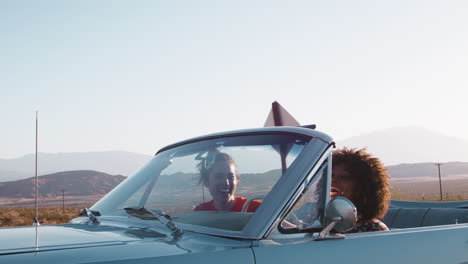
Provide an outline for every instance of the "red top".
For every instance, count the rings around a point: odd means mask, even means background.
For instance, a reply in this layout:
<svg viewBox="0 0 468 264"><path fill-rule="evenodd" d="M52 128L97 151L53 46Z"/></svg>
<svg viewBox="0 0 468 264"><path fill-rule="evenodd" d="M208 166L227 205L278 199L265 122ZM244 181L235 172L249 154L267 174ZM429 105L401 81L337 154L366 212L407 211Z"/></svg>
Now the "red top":
<svg viewBox="0 0 468 264"><path fill-rule="evenodd" d="M193 210L196 211L217 211L214 204L214 200L210 200L210 201L202 203L196 206ZM237 196L236 196L234 205L231 209L230 212L241 212L243 206L247 200L245 197ZM257 200L253 200L249 205L246 211L247 212L255 212L260 205L261 205L261 202Z"/></svg>

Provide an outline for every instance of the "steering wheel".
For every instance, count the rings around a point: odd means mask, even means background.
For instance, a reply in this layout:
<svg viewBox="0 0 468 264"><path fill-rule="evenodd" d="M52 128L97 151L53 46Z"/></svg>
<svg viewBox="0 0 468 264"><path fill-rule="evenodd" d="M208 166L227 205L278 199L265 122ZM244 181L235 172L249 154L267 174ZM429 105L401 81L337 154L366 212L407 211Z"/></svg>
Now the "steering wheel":
<svg viewBox="0 0 468 264"><path fill-rule="evenodd" d="M265 197L265 195L256 195L252 197L247 200L244 204L241 210L241 212L246 212L246 211L248 207L253 201L254 200L263 200Z"/></svg>

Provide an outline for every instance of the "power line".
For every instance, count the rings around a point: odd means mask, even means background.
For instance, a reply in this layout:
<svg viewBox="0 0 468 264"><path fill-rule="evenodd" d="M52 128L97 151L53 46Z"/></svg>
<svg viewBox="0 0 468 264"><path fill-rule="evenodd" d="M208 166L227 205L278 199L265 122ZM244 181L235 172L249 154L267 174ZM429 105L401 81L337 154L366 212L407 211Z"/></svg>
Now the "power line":
<svg viewBox="0 0 468 264"><path fill-rule="evenodd" d="M444 164L441 163L437 163L434 165L438 166L439 183L440 191L440 198L441 202L443 200L442 193L441 177L441 175L440 166Z"/></svg>
<svg viewBox="0 0 468 264"><path fill-rule="evenodd" d="M65 194L65 189L60 190L62 191L62 210L64 213L65 209L63 208L65 208L64 204L65 206L65 197L64 192Z"/></svg>

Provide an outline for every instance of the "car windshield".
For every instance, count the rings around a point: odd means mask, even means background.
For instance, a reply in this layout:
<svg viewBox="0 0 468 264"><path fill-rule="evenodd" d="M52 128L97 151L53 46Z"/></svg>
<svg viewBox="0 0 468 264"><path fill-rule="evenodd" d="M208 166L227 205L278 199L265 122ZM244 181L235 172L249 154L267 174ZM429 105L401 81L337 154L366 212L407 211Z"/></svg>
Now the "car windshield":
<svg viewBox="0 0 468 264"><path fill-rule="evenodd" d="M99 211L103 215L117 215L135 217L148 220L155 220L151 215L143 214L128 214L128 208L136 209L141 208L159 211L171 218L174 222L236 231L241 230L261 205L263 199L267 199L268 193L310 140L310 137L287 134L258 134L254 135L223 137L193 142L173 147L159 153L134 175L130 177L97 203L92 209Z"/></svg>

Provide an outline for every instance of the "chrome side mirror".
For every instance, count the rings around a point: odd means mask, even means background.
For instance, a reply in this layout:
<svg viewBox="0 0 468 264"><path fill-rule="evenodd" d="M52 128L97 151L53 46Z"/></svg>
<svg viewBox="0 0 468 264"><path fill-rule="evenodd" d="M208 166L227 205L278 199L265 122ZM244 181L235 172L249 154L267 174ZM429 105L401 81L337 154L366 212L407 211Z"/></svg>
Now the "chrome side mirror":
<svg viewBox="0 0 468 264"><path fill-rule="evenodd" d="M333 230L338 233L343 233L352 229L356 225L357 219L357 209L349 199L342 197L337 197L328 203L325 212L325 228L317 235L316 240L333 239L345 238L341 235L337 235L329 236L329 233Z"/></svg>

